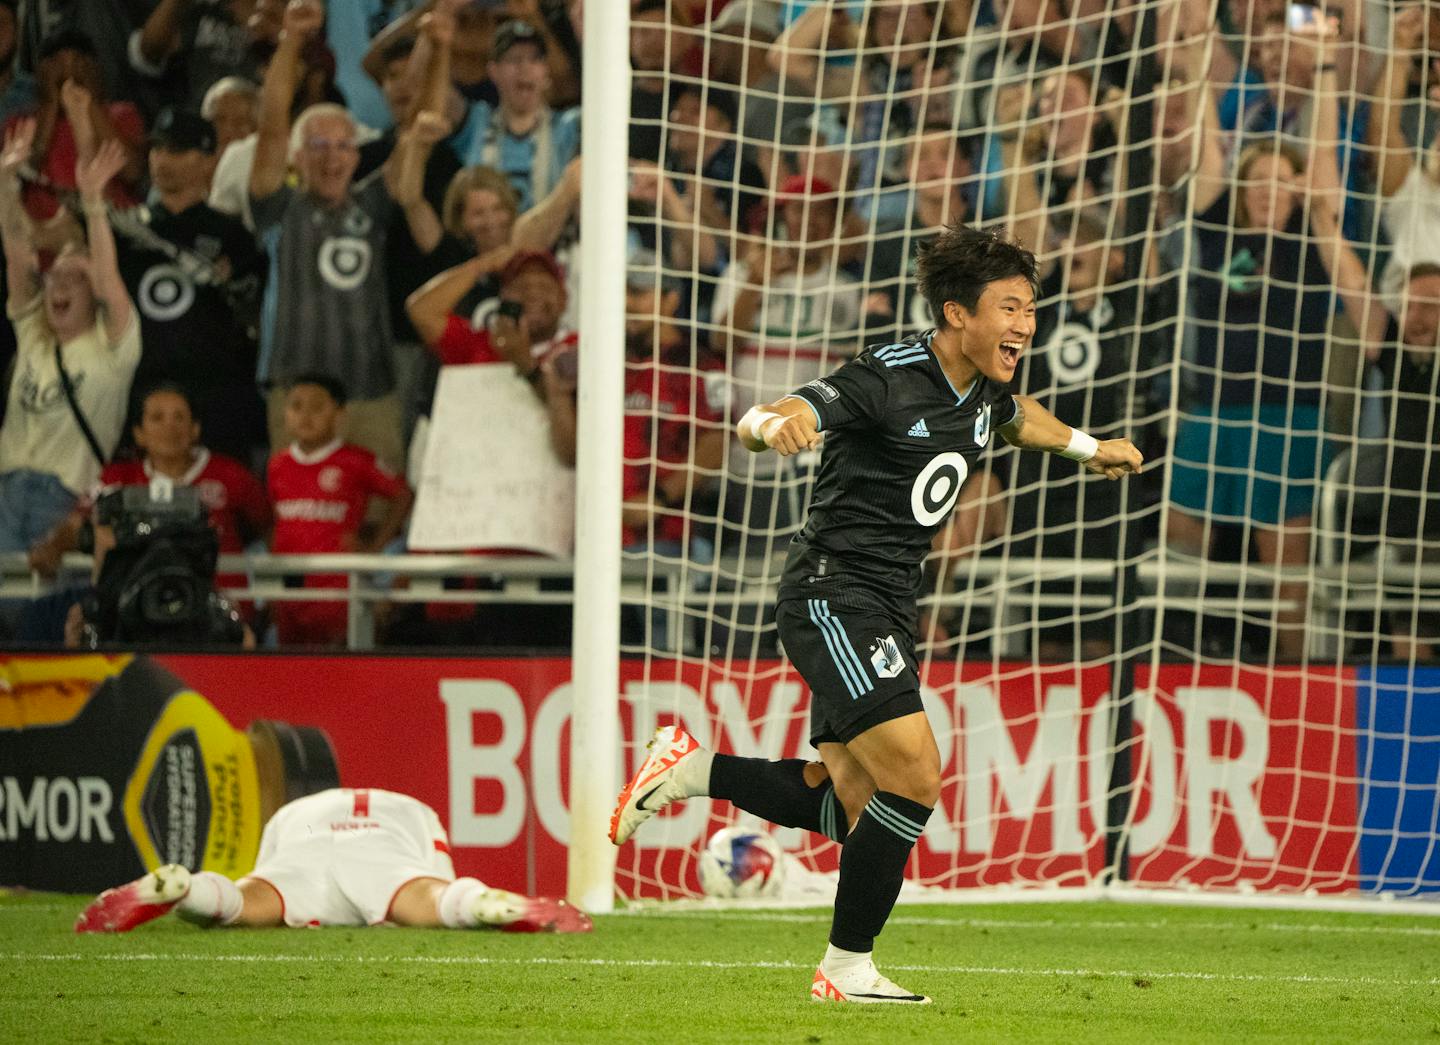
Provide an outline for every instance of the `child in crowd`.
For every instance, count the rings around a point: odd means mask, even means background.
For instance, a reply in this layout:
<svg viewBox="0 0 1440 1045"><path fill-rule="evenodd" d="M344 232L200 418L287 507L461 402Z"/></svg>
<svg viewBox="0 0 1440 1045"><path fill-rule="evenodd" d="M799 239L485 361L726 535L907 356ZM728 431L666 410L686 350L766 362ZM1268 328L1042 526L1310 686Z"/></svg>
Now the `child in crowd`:
<svg viewBox="0 0 1440 1045"><path fill-rule="evenodd" d="M342 384L330 375L306 372L292 382L285 401L285 423L292 445L272 457L268 471L268 485L276 519L271 551L281 555L349 552L376 553L400 534L414 498L404 479L391 472L368 451L342 441L340 434L347 395ZM275 606L274 619L281 644L343 645L346 637L347 605L344 601L306 602L282 601ZM390 506L374 530L362 526L371 496L388 501ZM345 576L312 575L304 577L303 586L311 588L345 588Z"/></svg>

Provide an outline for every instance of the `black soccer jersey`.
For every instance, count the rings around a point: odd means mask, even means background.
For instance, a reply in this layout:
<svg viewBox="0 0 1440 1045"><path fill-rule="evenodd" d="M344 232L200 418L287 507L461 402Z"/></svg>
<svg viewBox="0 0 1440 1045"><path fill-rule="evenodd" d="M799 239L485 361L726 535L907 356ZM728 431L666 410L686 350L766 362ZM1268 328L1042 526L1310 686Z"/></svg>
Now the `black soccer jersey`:
<svg viewBox="0 0 1440 1045"><path fill-rule="evenodd" d="M793 393L813 407L826 441L807 520L792 546L780 595L808 597L809 577L845 573L845 588L858 585L866 598L880 598L910 618L921 581L921 567L935 534L950 514L976 457L991 443L994 429L1013 420L1016 404L1005 386L978 375L968 389L955 390L930 346L934 330L890 345L873 346L826 378L814 380Z"/></svg>

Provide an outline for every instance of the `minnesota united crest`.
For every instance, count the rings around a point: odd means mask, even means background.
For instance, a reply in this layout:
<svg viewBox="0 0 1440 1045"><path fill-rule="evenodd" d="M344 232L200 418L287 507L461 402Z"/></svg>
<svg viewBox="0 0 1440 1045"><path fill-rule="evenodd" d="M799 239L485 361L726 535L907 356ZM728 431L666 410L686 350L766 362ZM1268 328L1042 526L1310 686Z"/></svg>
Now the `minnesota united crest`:
<svg viewBox="0 0 1440 1045"><path fill-rule="evenodd" d="M898 644L893 636L885 636L870 646L871 655L870 660L878 679L885 679L897 677L906 666Z"/></svg>

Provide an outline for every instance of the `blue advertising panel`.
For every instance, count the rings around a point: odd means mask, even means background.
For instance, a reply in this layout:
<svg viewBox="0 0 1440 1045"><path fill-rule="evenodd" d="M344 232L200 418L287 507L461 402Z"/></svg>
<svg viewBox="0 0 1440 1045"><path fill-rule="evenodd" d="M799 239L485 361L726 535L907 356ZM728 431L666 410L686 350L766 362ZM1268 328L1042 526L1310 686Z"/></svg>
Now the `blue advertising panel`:
<svg viewBox="0 0 1440 1045"><path fill-rule="evenodd" d="M1387 890L1402 894L1440 890L1440 669L1395 668L1359 669L1356 674L1357 773L1360 778L1360 820L1359 869L1362 889Z"/></svg>

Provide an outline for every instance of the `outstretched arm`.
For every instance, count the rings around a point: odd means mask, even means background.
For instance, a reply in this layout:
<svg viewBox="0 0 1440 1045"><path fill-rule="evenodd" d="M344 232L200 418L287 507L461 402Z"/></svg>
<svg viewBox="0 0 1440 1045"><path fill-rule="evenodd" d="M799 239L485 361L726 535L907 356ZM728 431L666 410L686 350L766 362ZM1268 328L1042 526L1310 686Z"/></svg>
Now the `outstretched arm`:
<svg viewBox="0 0 1440 1045"><path fill-rule="evenodd" d="M407 314L426 344L434 349L445 330L450 314L476 283L482 278L503 269L513 255L513 248L504 246L465 261L439 273L409 295L406 302Z"/></svg>
<svg viewBox="0 0 1440 1045"><path fill-rule="evenodd" d="M1309 168L1301 181L1308 194L1310 225L1317 254L1335 286L1347 316L1355 326L1367 347L1367 357L1375 361L1388 321L1388 313L1371 289L1365 266L1352 247L1342 228L1344 196L1338 160L1340 141L1336 71L1333 61L1333 41L1323 36L1317 43L1319 54L1314 80L1315 124L1309 158Z"/></svg>
<svg viewBox="0 0 1440 1045"><path fill-rule="evenodd" d="M1208 210L1228 187L1221 127L1217 103L1210 82L1204 77L1205 57L1217 44L1213 30L1205 39L1191 43L1186 50L1190 82L1199 86L1194 88L1193 103L1196 107L1199 148L1197 177L1193 201L1193 213L1199 215Z"/></svg>
<svg viewBox="0 0 1440 1045"><path fill-rule="evenodd" d="M1376 158L1377 180L1382 197L1387 198L1395 194L1407 178L1412 167L1414 150L1406 138L1403 130L1401 116L1413 69L1422 45L1426 14L1424 6L1417 4L1399 10L1393 17L1391 46L1372 91L1378 103L1367 125L1367 141Z"/></svg>
<svg viewBox="0 0 1440 1045"><path fill-rule="evenodd" d="M116 139L109 139L99 146L93 158L76 164L76 180L86 221L89 246L89 274L94 293L105 309L104 324L107 337L112 344L118 342L132 320L133 305L119 271L115 243L109 220L104 194L107 183L124 168L126 162L125 149Z"/></svg>
<svg viewBox="0 0 1440 1045"><path fill-rule="evenodd" d="M512 231L511 241L518 249L552 250L568 222L578 214L581 183L581 156L577 155L569 161L560 179L545 198L539 201L518 217Z"/></svg>
<svg viewBox="0 0 1440 1045"><path fill-rule="evenodd" d="M436 5L436 0L428 0L388 24L374 36L361 64L363 69L377 84L382 81L384 69L384 54L393 43L416 35L420 20Z"/></svg>
<svg viewBox="0 0 1440 1045"><path fill-rule="evenodd" d="M301 75L301 52L308 37L319 29L323 21L323 10L307 0L293 0L286 8L278 46L266 71L260 96L257 141L249 185L251 196L259 200L270 196L282 187L287 172L290 130L289 113Z"/></svg>
<svg viewBox="0 0 1440 1045"><path fill-rule="evenodd" d="M1011 421L997 429L1006 442L1018 448L1047 451L1081 462L1088 471L1114 479L1140 472L1143 461L1141 454L1128 439L1097 441L1084 432L1066 425L1029 396L1015 396L1016 413Z"/></svg>
<svg viewBox="0 0 1440 1045"><path fill-rule="evenodd" d="M794 82L804 95L831 96L837 87L850 85L822 82L825 66L822 51L829 44L832 31L837 35L836 46L840 36L854 36L848 17L842 10L837 13L828 2L811 5L781 33L767 51L766 60L769 67L783 79Z"/></svg>
<svg viewBox="0 0 1440 1045"><path fill-rule="evenodd" d="M39 268L28 219L23 208L17 171L29 160L37 123L34 118L23 118L6 132L3 150L0 154L0 235L3 239L9 300L12 308L23 306L32 300L38 288Z"/></svg>
<svg viewBox="0 0 1440 1045"><path fill-rule="evenodd" d="M738 421L736 430L741 442L747 450L758 453L772 448L783 457L817 447L821 440L814 408L805 400L797 396L787 396L773 403L753 407Z"/></svg>
<svg viewBox="0 0 1440 1045"><path fill-rule="evenodd" d="M383 176L388 190L403 210L411 236L422 253L429 254L437 247L444 232L439 219L423 192L425 168L435 144L445 136L449 128L442 116L428 110L417 113L411 124L399 132L396 148L385 164Z"/></svg>
<svg viewBox="0 0 1440 1045"><path fill-rule="evenodd" d="M1040 275L1042 279L1049 275L1057 260L1057 255L1049 249L1049 230L1046 207L1040 196L1033 157L1027 154L1025 126L1031 103L1031 90L1028 82L1003 86L996 98L996 123L1000 140L1005 172L1005 196L1009 206L1011 231L1016 242L1042 259Z"/></svg>

